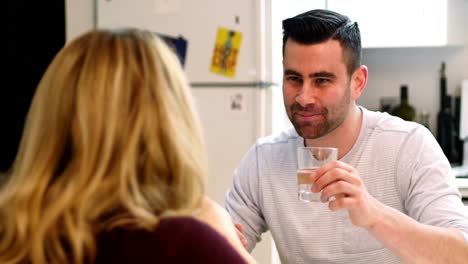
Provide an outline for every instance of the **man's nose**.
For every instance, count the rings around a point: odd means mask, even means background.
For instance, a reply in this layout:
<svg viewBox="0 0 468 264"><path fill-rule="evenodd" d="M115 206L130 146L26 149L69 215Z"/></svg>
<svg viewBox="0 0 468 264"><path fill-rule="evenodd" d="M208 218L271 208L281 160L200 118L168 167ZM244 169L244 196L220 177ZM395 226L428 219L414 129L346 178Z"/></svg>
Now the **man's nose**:
<svg viewBox="0 0 468 264"><path fill-rule="evenodd" d="M304 82L304 83L301 88L298 95L296 97L295 101L301 105L301 106L305 107L306 105L313 104L317 101L317 90L313 85Z"/></svg>

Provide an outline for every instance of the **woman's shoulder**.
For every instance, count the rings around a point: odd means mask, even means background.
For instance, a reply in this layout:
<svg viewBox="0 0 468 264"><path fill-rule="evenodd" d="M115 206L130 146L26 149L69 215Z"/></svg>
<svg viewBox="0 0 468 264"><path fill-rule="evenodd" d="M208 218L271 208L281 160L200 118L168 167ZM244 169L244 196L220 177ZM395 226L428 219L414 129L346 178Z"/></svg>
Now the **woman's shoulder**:
<svg viewBox="0 0 468 264"><path fill-rule="evenodd" d="M160 235L164 235L165 233L169 233L173 235L176 234L180 234L185 237L190 236L193 232L196 236L202 233L209 234L214 234L218 235L218 232L207 223L190 216L179 216L175 217L170 217L162 219L154 232Z"/></svg>
<svg viewBox="0 0 468 264"><path fill-rule="evenodd" d="M201 232L206 233L217 233L209 224L190 216L175 216L171 217L166 217L161 219L155 227L151 230L123 226L121 227L116 227L110 230L100 232L97 238L98 242L102 242L111 244L116 243L126 243L132 241L133 244L137 241L151 241L155 243L162 241L166 243L172 240L176 240L181 236L188 239L192 233L199 235Z"/></svg>
<svg viewBox="0 0 468 264"><path fill-rule="evenodd" d="M169 217L162 219L153 231L116 228L99 236L96 263L109 263L109 261L120 263L152 263L156 260L164 262L168 261L175 263L189 262L195 260L202 260L207 263L214 261L225 259L233 259L227 263L243 263L243 259L239 253L235 251L226 239L208 224L189 216L179 216L175 217Z"/></svg>

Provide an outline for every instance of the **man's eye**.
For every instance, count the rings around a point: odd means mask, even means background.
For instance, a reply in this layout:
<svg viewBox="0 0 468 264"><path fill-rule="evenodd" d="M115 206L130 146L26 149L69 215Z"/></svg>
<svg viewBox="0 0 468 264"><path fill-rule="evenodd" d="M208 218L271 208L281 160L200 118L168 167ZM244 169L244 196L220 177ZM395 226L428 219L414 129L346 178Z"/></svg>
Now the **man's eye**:
<svg viewBox="0 0 468 264"><path fill-rule="evenodd" d="M303 80L299 77L295 76L289 76L286 78L288 81L295 82L300 82Z"/></svg>
<svg viewBox="0 0 468 264"><path fill-rule="evenodd" d="M316 79L315 81L317 85L325 84L331 81L328 79L322 78L318 78L320 79Z"/></svg>

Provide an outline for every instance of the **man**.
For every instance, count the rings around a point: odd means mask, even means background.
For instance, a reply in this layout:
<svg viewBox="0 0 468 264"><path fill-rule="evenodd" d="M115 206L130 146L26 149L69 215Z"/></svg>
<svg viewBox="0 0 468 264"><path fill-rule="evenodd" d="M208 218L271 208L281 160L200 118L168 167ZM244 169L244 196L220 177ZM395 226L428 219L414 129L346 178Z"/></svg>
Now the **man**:
<svg viewBox="0 0 468 264"><path fill-rule="evenodd" d="M468 216L462 204L458 190L451 182L450 165L430 132L422 126L412 122L407 122L387 114L369 111L355 104L367 84L368 72L366 66L360 64L361 50L360 35L357 23L351 23L346 16L328 10L313 10L283 21L283 65L284 69L283 86L284 102L288 116L294 127L277 135L261 139L249 150L234 174L233 184L226 197L226 207L232 218L246 238L249 251L253 248L263 232L270 230L283 263L468 263ZM321 202L304 203L297 199L296 165L296 148L303 145L335 147L339 148L338 161L320 167L310 177L315 180L312 192L322 192Z"/></svg>

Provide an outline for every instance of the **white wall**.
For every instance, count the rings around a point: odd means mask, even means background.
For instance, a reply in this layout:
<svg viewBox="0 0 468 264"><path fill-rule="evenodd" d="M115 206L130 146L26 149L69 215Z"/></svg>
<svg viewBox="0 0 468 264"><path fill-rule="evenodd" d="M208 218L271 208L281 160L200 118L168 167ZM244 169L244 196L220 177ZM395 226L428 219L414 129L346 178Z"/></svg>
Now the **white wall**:
<svg viewBox="0 0 468 264"><path fill-rule="evenodd" d="M434 134L436 131L436 118L439 107L439 71L442 60L446 62L448 83L447 91L450 95L454 95L455 86L460 85L463 79L468 79L468 1L465 0L463 4L464 20L461 25L454 25L462 28L465 43L464 46L439 47L427 48L404 48L382 49L363 49L363 64L367 65L369 69L369 81L367 86L359 101L359 103L373 110L379 109L379 98L383 96L392 96L399 97L399 90L400 84L409 84L409 99L411 104L414 105L418 115L423 108L430 112L430 127Z"/></svg>
<svg viewBox="0 0 468 264"><path fill-rule="evenodd" d="M66 0L65 4L66 20L66 40L67 42L90 29L94 28L95 21L94 20L94 0Z"/></svg>

